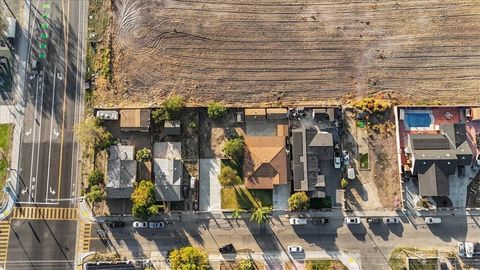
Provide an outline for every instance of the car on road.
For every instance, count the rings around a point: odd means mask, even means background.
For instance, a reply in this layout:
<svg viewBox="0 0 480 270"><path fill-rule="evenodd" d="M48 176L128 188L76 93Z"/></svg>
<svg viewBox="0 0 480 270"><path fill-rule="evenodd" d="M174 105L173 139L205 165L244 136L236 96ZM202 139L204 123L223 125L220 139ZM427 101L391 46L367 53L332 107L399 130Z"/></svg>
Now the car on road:
<svg viewBox="0 0 480 270"><path fill-rule="evenodd" d="M233 244L230 243L220 247L219 250L220 253L223 254L235 253L235 249L233 245Z"/></svg>
<svg viewBox="0 0 480 270"><path fill-rule="evenodd" d="M307 223L307 219L303 218L290 218L289 221L290 225L306 225Z"/></svg>
<svg viewBox="0 0 480 270"><path fill-rule="evenodd" d="M400 219L397 217L386 217L382 218L382 219L385 224L395 224L400 223Z"/></svg>
<svg viewBox="0 0 480 270"><path fill-rule="evenodd" d="M301 246L295 245L290 245L292 246L288 246L288 249L287 247L289 253L301 253L303 252L303 248Z"/></svg>
<svg viewBox="0 0 480 270"><path fill-rule="evenodd" d="M347 217L344 219L344 223L348 225L359 224L361 223L361 219L358 217Z"/></svg>
<svg viewBox="0 0 480 270"><path fill-rule="evenodd" d="M425 219L425 223L428 224L438 224L442 223L442 221L440 217L426 217Z"/></svg>
<svg viewBox="0 0 480 270"><path fill-rule="evenodd" d="M381 223L381 219L379 218L367 218L367 222L370 224L377 224Z"/></svg>
<svg viewBox="0 0 480 270"><path fill-rule="evenodd" d="M111 229L116 228L124 227L125 225L125 223L121 221L113 221L109 223L108 222L108 227L113 228Z"/></svg>
<svg viewBox="0 0 480 270"><path fill-rule="evenodd" d="M142 228L147 228L148 226L148 222L146 222L134 221L133 224L133 228L137 228L135 229Z"/></svg>
<svg viewBox="0 0 480 270"><path fill-rule="evenodd" d="M163 228L165 227L165 223L162 221L153 221L155 222L150 222L148 223L148 227L154 229Z"/></svg>
<svg viewBox="0 0 480 270"><path fill-rule="evenodd" d="M196 178L192 176L190 179L190 187L193 191L195 188L195 186Z"/></svg>
<svg viewBox="0 0 480 270"><path fill-rule="evenodd" d="M338 156L339 157L335 156L334 159L334 168L338 169L341 168L341 158Z"/></svg>
<svg viewBox="0 0 480 270"><path fill-rule="evenodd" d="M33 74L38 74L39 72L40 67L39 62L38 60L33 60L31 66L31 67Z"/></svg>

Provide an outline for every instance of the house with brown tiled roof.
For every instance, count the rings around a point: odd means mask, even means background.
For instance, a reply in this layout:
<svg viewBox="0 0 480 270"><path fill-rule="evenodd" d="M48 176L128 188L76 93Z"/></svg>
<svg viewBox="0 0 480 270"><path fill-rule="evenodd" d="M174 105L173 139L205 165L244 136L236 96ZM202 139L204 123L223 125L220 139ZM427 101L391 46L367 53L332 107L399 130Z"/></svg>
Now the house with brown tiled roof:
<svg viewBox="0 0 480 270"><path fill-rule="evenodd" d="M287 162L286 141L284 136L245 136L245 143L244 172L245 186L250 189L273 189L275 185L287 184Z"/></svg>

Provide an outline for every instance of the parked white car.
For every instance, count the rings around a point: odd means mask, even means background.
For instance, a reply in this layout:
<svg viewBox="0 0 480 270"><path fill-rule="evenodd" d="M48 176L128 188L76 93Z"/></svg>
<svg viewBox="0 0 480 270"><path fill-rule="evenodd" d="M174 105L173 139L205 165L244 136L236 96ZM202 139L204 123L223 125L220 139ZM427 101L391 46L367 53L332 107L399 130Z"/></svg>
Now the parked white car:
<svg viewBox="0 0 480 270"><path fill-rule="evenodd" d="M303 248L301 246L291 245L293 246L288 246L288 252L291 253L299 253L303 252Z"/></svg>
<svg viewBox="0 0 480 270"><path fill-rule="evenodd" d="M440 224L442 221L440 217L426 217L425 219L425 223L428 224Z"/></svg>
<svg viewBox="0 0 480 270"><path fill-rule="evenodd" d="M148 226L148 222L146 222L134 221L133 224L133 228L147 228Z"/></svg>
<svg viewBox="0 0 480 270"><path fill-rule="evenodd" d="M334 157L334 168L338 169L341 168L341 158L339 157Z"/></svg>
<svg viewBox="0 0 480 270"><path fill-rule="evenodd" d="M361 223L361 219L358 217L347 217L344 219L344 223L348 225L355 224L359 224Z"/></svg>
<svg viewBox="0 0 480 270"><path fill-rule="evenodd" d="M306 225L307 223L307 219L303 218L290 218L289 221L290 225Z"/></svg>
<svg viewBox="0 0 480 270"><path fill-rule="evenodd" d="M165 223L161 221L157 221L159 222L149 222L149 228L156 229L163 228L165 227Z"/></svg>
<svg viewBox="0 0 480 270"><path fill-rule="evenodd" d="M386 217L382 218L382 219L385 224L395 224L400 223L400 219L397 217Z"/></svg>

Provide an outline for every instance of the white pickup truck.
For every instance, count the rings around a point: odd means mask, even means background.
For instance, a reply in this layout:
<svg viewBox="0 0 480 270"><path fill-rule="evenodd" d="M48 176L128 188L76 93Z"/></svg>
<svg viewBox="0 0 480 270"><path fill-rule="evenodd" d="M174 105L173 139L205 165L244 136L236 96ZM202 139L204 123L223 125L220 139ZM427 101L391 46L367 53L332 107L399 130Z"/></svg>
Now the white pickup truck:
<svg viewBox="0 0 480 270"><path fill-rule="evenodd" d="M440 217L426 217L425 219L425 223L428 224L440 224L442 221Z"/></svg>

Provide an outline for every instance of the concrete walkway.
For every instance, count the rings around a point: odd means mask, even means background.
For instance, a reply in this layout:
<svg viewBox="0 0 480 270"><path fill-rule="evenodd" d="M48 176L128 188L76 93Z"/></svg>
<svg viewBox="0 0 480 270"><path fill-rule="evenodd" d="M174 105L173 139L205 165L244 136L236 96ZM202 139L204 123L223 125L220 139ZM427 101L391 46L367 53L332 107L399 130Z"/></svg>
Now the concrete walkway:
<svg viewBox="0 0 480 270"><path fill-rule="evenodd" d="M221 186L218 180L218 177L220 173L221 165L221 159L200 159L200 188L199 205L200 211L221 211Z"/></svg>
<svg viewBox="0 0 480 270"><path fill-rule="evenodd" d="M22 5L18 5L19 9L12 12L18 12L15 17L18 19L19 26L16 43L15 68L12 90L8 100L5 101L6 104L14 104L8 105L0 106L0 123L10 123L14 125L10 162L9 179L8 186L10 190L7 189L9 200L0 211L0 220L5 219L11 212L15 204L18 185L19 160L21 139L22 137L24 109L25 101L24 97L26 69L29 46L28 39L29 34L28 30L29 20L29 7Z"/></svg>

